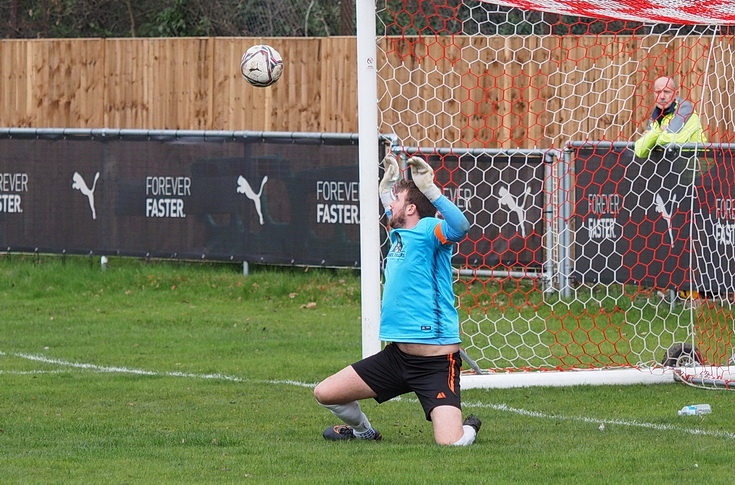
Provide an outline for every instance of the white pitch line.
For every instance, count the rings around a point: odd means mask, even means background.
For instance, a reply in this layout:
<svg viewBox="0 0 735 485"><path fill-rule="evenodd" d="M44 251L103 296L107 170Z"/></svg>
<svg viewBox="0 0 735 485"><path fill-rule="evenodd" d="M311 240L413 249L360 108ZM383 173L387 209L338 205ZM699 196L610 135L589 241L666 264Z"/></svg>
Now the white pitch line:
<svg viewBox="0 0 735 485"><path fill-rule="evenodd" d="M21 353L6 354L5 352L0 351L0 355L10 355L41 363L57 365L82 369L105 373L117 373L150 376L160 376L205 379L222 380L234 382L261 382L271 384L284 384L310 388L316 387L312 384L289 380L263 380L259 381L251 380L220 374L199 374L179 372L163 372L151 371L114 366L101 366L92 364L72 362L36 355Z"/></svg>
<svg viewBox="0 0 735 485"><path fill-rule="evenodd" d="M735 433L723 431L712 431L695 428L686 428L670 425L621 420L617 419L612 420L578 416L564 416L532 411L511 407L505 404L491 404L476 402L464 402L463 407L484 408L504 412L508 412L535 418L574 421L596 424L615 425L633 427L663 431L674 431L693 435L708 436L735 440ZM313 388L317 385L291 380L250 380L222 374L200 374L177 372L158 372L114 366L101 366L92 364L72 362L36 355L21 353L7 353L0 350L0 355L6 356L10 355L38 362L101 372L129 374L149 376L160 376L222 380L234 382L256 382L271 384L282 384L308 388ZM28 373L42 373L45 371L32 371ZM0 374L10 372L0 370ZM418 402L418 400L410 399L410 401ZM47 371L51 373L60 371Z"/></svg>
<svg viewBox="0 0 735 485"><path fill-rule="evenodd" d="M664 431L675 431L694 435L709 436L728 439L735 440L735 433L724 431L712 431L695 428L686 428L670 425L641 422L634 420L629 421L617 419L603 419L580 416L565 416L525 410L511 407L505 404L489 404L488 403L463 403L463 406L493 409L498 411L509 412L525 416L537 418L573 421L596 424L614 425L643 428Z"/></svg>
<svg viewBox="0 0 735 485"><path fill-rule="evenodd" d="M60 370L52 370L46 371L42 370L22 371L12 371L0 370L0 375L28 375L51 374L58 374L64 372Z"/></svg>

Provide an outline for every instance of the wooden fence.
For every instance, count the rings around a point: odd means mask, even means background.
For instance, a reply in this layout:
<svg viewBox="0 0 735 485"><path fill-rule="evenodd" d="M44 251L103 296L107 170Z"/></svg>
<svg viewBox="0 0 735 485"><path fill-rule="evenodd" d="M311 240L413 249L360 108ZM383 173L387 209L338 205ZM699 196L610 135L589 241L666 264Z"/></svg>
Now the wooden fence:
<svg viewBox="0 0 735 485"><path fill-rule="evenodd" d="M395 132L405 144L506 148L559 146L571 139L623 141L642 131L653 102L649 89L654 76L675 73L682 81L682 95L696 102L713 141L730 141L731 101L735 79L732 38L591 36L587 37L449 36L432 38L386 38L379 43L379 88L381 133ZM358 132L357 105L356 43L353 37L322 38L179 38L0 40L0 127L27 127ZM271 88L253 88L240 78L239 63L242 52L255 43L271 43L282 53L285 65L283 78Z"/></svg>
<svg viewBox="0 0 735 485"><path fill-rule="evenodd" d="M356 132L356 110L355 42L342 38L300 39L267 39L276 45L286 60L285 75L281 82L268 89L250 87L239 75L239 60L245 49L263 39L233 38L167 38L159 39L0 40L0 106L0 122L2 126L155 129L302 131Z"/></svg>

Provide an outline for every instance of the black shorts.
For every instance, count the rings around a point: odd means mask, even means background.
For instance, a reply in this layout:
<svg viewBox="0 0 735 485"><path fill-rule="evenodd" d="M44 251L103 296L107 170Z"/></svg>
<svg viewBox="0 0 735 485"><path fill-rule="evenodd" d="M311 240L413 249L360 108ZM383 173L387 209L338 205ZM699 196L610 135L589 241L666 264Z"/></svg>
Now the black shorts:
<svg viewBox="0 0 735 485"><path fill-rule="evenodd" d="M427 420L431 420L430 413L437 406L450 405L461 409L460 384L460 370L462 362L459 352L440 356L429 357L415 356L404 353L394 344L388 344L383 350L352 365L355 371L370 388L377 394L376 401L381 403L408 392L415 392L425 412Z"/></svg>

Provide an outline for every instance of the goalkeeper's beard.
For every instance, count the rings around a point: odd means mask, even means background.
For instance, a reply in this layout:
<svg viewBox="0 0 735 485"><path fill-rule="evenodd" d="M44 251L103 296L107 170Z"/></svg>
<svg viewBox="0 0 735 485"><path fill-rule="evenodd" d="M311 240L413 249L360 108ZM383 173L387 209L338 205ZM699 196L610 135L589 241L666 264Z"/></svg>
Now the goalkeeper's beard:
<svg viewBox="0 0 735 485"><path fill-rule="evenodd" d="M388 222L389 228L401 228L405 227L406 221L404 213L396 213L392 214Z"/></svg>

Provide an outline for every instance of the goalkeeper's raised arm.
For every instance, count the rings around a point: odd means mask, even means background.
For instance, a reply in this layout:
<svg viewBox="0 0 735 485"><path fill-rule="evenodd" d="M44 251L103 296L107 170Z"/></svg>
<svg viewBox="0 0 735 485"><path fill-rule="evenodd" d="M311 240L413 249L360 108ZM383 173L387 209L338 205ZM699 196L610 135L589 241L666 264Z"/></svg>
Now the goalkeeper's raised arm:
<svg viewBox="0 0 735 485"><path fill-rule="evenodd" d="M448 240L454 242L458 242L465 237L469 231L470 225L465 215L460 211L458 207L442 194L440 190L434 183L434 174L433 170L426 161L418 157L412 157L407 161L410 167L412 178L417 187L437 209L443 217L444 221L442 229Z"/></svg>
<svg viewBox="0 0 735 485"><path fill-rule="evenodd" d="M470 224L466 217L457 206L444 196L434 182L434 173L429 164L419 157L412 157L407 162L411 172L411 177L415 186L425 197L426 201L416 197L411 197L411 202L419 207L423 205L422 210L417 211L419 218L433 216L437 210L444 219L441 229L447 240L453 242L460 242L468 233ZM383 159L384 173L379 186L379 194L389 221L393 215L392 204L396 199L396 184L399 183L398 190L403 190L410 186L406 181L399 182L400 169L396 159L391 153ZM399 216L400 226L389 223L391 227L403 227L403 216ZM430 202L435 210L430 207L426 202Z"/></svg>

